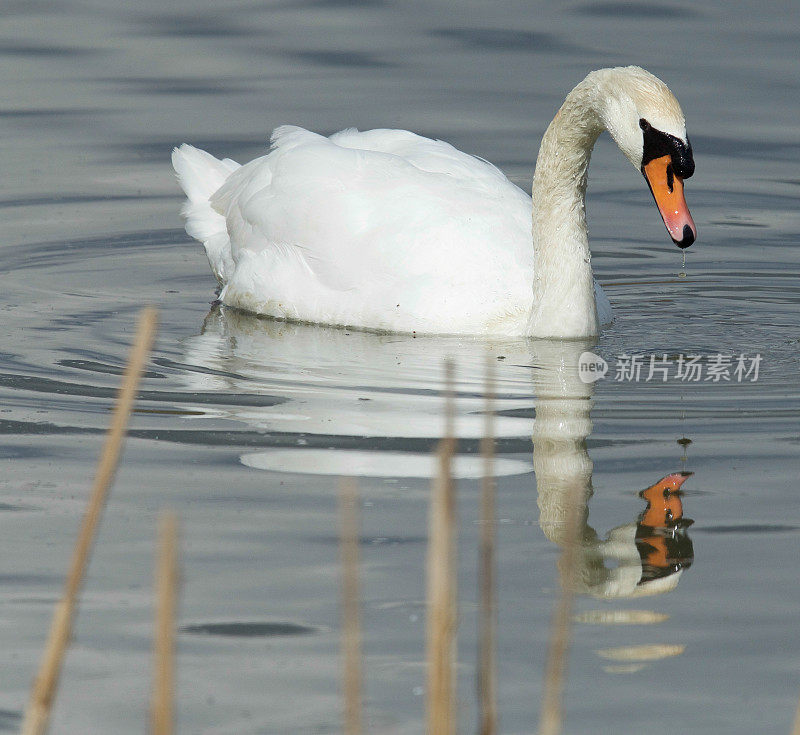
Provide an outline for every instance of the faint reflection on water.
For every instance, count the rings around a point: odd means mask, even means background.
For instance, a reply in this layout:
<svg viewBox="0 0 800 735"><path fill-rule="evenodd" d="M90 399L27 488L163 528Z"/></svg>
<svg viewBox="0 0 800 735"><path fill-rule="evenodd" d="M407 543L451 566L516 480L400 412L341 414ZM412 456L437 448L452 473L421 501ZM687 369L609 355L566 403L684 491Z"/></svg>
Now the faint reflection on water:
<svg viewBox="0 0 800 735"><path fill-rule="evenodd" d="M405 477L432 478L436 471L436 459L429 453L422 454L336 449L287 449L243 454L240 459L244 465L257 469L285 472L317 474L331 476L373 477ZM455 479L478 478L483 477L483 460L479 457L457 457L453 462L452 475ZM532 471L531 465L520 461L499 458L493 466L494 476L524 474Z"/></svg>

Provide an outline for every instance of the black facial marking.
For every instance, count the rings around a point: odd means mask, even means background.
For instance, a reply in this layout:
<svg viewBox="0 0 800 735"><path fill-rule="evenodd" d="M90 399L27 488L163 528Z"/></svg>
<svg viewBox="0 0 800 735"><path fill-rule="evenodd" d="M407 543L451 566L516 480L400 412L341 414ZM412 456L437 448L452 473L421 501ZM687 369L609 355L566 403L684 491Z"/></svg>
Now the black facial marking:
<svg viewBox="0 0 800 735"><path fill-rule="evenodd" d="M667 155L671 157L672 165L668 177L673 173L683 179L691 177L694 172L694 163L692 150L690 142L685 143L677 137L660 131L652 127L646 119L640 118L639 125L643 132L643 147L642 170L646 164L655 159ZM671 182L669 189L672 190Z"/></svg>

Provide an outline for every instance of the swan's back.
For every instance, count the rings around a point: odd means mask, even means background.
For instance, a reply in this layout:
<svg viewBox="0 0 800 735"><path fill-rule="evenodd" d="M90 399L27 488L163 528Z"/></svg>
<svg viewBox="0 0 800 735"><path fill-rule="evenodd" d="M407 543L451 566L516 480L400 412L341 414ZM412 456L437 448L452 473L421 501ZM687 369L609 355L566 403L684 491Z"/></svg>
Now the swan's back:
<svg viewBox="0 0 800 735"><path fill-rule="evenodd" d="M433 140L405 130L379 129L362 132L352 128L338 132L330 137L331 141L345 148L378 152L400 157L421 171L444 174L460 179L470 186L486 188L487 193L497 191L498 186L502 192L508 187L509 183L506 177L496 166L485 160L458 150L452 145L441 140ZM518 188L511 185L515 193L522 193ZM285 128L279 128L275 134L280 134Z"/></svg>
<svg viewBox="0 0 800 735"><path fill-rule="evenodd" d="M221 296L224 303L258 313L300 320L397 331L518 334L530 303L532 268L530 229L530 198L489 163L459 151L448 144L399 130L343 131L327 138L300 128L285 126L274 131L271 153L236 169L188 146L176 150L173 160L190 201L184 209L188 232L204 241L213 267L224 286ZM222 166L227 165L225 181L211 192L208 185L189 184L206 163L211 171L206 177L218 183Z"/></svg>

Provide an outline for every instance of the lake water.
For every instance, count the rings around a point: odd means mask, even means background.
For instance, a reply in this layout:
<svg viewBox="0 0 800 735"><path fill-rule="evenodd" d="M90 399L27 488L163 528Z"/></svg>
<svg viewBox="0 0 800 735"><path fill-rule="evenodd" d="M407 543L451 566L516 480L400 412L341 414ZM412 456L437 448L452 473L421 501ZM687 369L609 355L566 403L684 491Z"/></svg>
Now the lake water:
<svg viewBox="0 0 800 735"><path fill-rule="evenodd" d="M499 648L499 704L502 733L527 733L536 727L551 612L558 595L559 520L567 490L586 503L575 626L565 696L566 730L573 733L789 733L800 689L798 470L800 466L800 228L799 19L791 3L448 2L142 2L5 0L0 24L3 240L0 245L2 478L0 493L0 732L17 729L72 547L138 310L146 302L161 307L160 333L94 554L56 705L51 733L141 733L149 698L153 560L157 514L175 508L181 520L183 579L178 662L179 731L190 733L322 733L339 731L337 476L360 476L366 711L371 733L420 733L424 715L424 572L431 449L441 435L442 361L456 362L460 542L459 732L474 731L476 579L484 361L489 354L497 377ZM616 322L594 343L568 345L382 336L259 320L212 307L215 284L200 246L186 238L177 214L182 198L169 164L170 148L185 141L242 161L260 154L273 126L289 122L329 133L346 126L410 128L490 159L528 190L541 134L568 90L593 67L641 63L669 83L685 110L698 170L685 189L700 234L681 273L681 254L670 243L645 185L606 137L599 141L591 167L588 204L595 269L615 308ZM682 381L674 373L646 382L650 358L702 355L705 379L716 355L733 355L730 381ZM694 473L669 501L673 521L649 522L642 490L679 471ZM578 381L573 366L584 349L605 358L610 372L594 385ZM758 381L733 375L738 356L760 357ZM632 354L645 356L641 381L617 380Z"/></svg>

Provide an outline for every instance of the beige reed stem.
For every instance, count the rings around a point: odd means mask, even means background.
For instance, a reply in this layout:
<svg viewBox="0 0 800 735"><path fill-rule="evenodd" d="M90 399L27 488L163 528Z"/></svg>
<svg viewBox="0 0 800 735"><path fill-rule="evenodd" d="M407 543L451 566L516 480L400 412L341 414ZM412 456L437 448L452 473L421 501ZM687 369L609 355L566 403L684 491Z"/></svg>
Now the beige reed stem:
<svg viewBox="0 0 800 735"><path fill-rule="evenodd" d="M344 731L345 735L361 735L362 730L361 717L361 641L358 574L359 556L358 544L359 528L357 490L355 481L351 478L343 478L340 487L340 548L342 568L342 639L343 667Z"/></svg>
<svg viewBox="0 0 800 735"><path fill-rule="evenodd" d="M160 540L156 571L156 592L157 604L155 624L154 653L154 676L151 709L151 735L171 735L174 727L175 634L178 582L177 541L177 521L174 513L164 513L160 520Z"/></svg>
<svg viewBox="0 0 800 735"><path fill-rule="evenodd" d="M497 729L496 682L496 653L495 539L496 529L495 502L493 417L494 405L494 379L491 359L487 359L486 368L485 403L485 421L484 434L480 443L483 460L483 476L481 498L481 527L479 561L479 640L478 691L480 711L480 735L496 735Z"/></svg>
<svg viewBox="0 0 800 735"><path fill-rule="evenodd" d="M437 451L437 471L432 483L429 522L429 539L427 565L427 647L428 677L427 702L427 732L431 735L455 735L455 705L456 617L455 510L454 486L451 473L451 463L455 448L453 425L453 364L448 361L445 365L445 433Z"/></svg>
<svg viewBox="0 0 800 735"><path fill-rule="evenodd" d="M157 324L157 311L149 306L140 315L135 341L130 354L106 439L96 472L90 498L73 554L61 599L56 605L45 650L32 689L21 730L21 735L40 735L46 732L57 687L63 659L70 637L77 598L88 563L93 542L106 497L117 467L123 440L139 380L152 344Z"/></svg>
<svg viewBox="0 0 800 735"><path fill-rule="evenodd" d="M581 501L571 493L568 503L567 526L560 563L561 573L561 594L552 619L539 726L539 735L560 735L563 723L563 711L562 698L571 633L571 613L574 599L575 573L580 515L579 506Z"/></svg>
<svg viewBox="0 0 800 735"><path fill-rule="evenodd" d="M796 710L794 722L792 730L791 735L800 735L800 702L798 702L797 710Z"/></svg>

